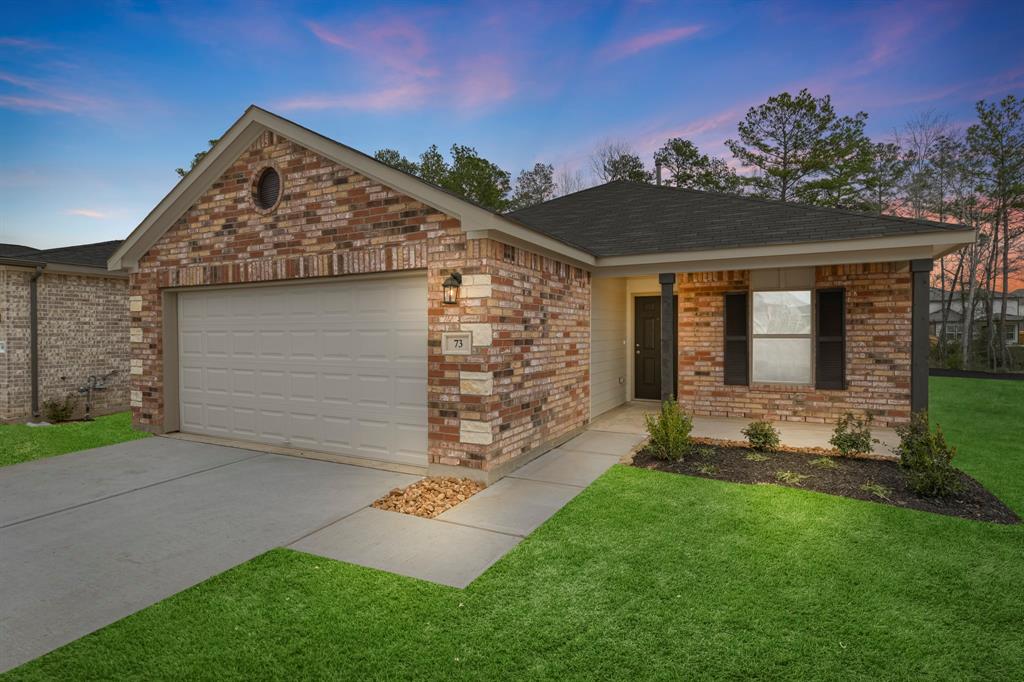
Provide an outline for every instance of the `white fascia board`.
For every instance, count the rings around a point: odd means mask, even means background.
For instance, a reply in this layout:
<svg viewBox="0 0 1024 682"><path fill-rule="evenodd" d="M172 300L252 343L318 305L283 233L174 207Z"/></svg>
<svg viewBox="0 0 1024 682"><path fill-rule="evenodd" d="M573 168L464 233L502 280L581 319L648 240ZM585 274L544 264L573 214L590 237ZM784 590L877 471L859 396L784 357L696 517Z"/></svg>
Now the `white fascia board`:
<svg viewBox="0 0 1024 682"><path fill-rule="evenodd" d="M860 263L865 262L887 262L907 259L934 258L974 242L975 232L967 230L951 231L850 240L813 242L794 244L641 255L598 258L595 274L599 277L650 274L661 272L692 272Z"/></svg>

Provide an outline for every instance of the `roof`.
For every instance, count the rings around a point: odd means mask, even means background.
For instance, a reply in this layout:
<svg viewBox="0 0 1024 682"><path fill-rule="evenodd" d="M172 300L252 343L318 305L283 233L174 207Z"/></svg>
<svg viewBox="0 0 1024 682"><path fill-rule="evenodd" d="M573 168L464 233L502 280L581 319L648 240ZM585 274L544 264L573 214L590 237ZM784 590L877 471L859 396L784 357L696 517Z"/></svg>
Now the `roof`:
<svg viewBox="0 0 1024 682"><path fill-rule="evenodd" d="M15 254L10 254L0 251L0 255L25 263L52 264L77 266L101 269L105 270L107 261L112 254L121 246L122 240L108 241L42 250L33 249Z"/></svg>
<svg viewBox="0 0 1024 682"><path fill-rule="evenodd" d="M21 245L4 243L0 243L0 257L12 257L34 252L39 250L32 247Z"/></svg>
<svg viewBox="0 0 1024 682"><path fill-rule="evenodd" d="M129 270L263 132L269 130L336 163L460 220L469 239L491 238L611 275L720 269L902 260L938 257L974 240L974 232L965 226L876 215L620 181L599 186L508 214L499 214L336 141L258 107L250 106L199 162L142 221L107 261L110 270Z"/></svg>
<svg viewBox="0 0 1024 682"><path fill-rule="evenodd" d="M613 181L513 212L509 216L535 229L600 257L628 256L666 252L680 252L724 248L828 241L965 230L970 228L959 225L747 197L625 181Z"/></svg>

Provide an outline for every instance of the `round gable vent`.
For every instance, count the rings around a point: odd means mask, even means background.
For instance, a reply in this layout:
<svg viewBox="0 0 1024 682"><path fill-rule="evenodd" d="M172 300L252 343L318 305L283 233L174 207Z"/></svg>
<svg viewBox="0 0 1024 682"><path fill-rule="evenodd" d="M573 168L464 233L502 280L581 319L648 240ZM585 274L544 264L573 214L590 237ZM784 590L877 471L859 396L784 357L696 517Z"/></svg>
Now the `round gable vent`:
<svg viewBox="0 0 1024 682"><path fill-rule="evenodd" d="M276 206L280 198L281 192L281 179L277 170L271 167L267 167L259 175L254 186L253 199L257 207L263 210L271 210Z"/></svg>

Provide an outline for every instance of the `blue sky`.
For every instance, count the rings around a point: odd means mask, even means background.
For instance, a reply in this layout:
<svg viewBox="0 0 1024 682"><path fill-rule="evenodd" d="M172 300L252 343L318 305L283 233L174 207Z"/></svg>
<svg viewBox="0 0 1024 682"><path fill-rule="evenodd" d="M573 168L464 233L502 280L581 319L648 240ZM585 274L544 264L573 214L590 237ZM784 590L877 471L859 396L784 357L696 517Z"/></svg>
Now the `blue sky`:
<svg viewBox="0 0 1024 682"><path fill-rule="evenodd" d="M970 124L975 100L1024 93L1024 2L627 2L301 3L73 2L21 1L5 7L0 39L0 241L47 247L125 237L176 182L175 167L183 165L253 102L366 152L388 145L414 156L430 144L468 143L513 173L538 161L587 170L590 151L603 140L625 140L646 158L669 136L689 137L708 152L727 157L723 144L746 109L783 90L831 94L840 113L869 112L869 133L880 138L928 109L947 114L953 123Z"/></svg>

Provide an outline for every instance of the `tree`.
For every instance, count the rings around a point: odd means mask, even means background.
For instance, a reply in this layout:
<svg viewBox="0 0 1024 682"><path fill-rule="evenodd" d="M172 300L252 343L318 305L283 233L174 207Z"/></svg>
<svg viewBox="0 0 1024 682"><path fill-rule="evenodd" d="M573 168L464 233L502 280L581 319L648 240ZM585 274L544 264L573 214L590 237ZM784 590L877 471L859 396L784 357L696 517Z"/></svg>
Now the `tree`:
<svg viewBox="0 0 1024 682"><path fill-rule="evenodd" d="M582 171L578 169L573 170L564 165L557 173L555 185L555 196L562 196L580 191L586 188L587 184Z"/></svg>
<svg viewBox="0 0 1024 682"><path fill-rule="evenodd" d="M709 191L734 193L739 192L742 182L733 169L728 166L724 160L703 154L698 149L691 141L681 138L671 138L654 155L655 162L668 172L664 183L674 186Z"/></svg>
<svg viewBox="0 0 1024 682"><path fill-rule="evenodd" d="M880 214L892 212L897 206L903 181L909 169L909 163L898 144L891 142L874 143L871 147L870 168L864 178L864 199L869 210Z"/></svg>
<svg viewBox="0 0 1024 682"><path fill-rule="evenodd" d="M181 167L175 169L175 171L179 177L184 178L191 170L195 168L198 164L215 145L219 141L219 137L208 141L208 146L207 150L202 151L195 153L188 169L185 169Z"/></svg>
<svg viewBox="0 0 1024 682"><path fill-rule="evenodd" d="M451 150L452 163L447 177L441 186L483 207L500 212L506 210L508 203L507 196L511 188L511 177L509 172L502 169L495 164L479 156L473 147L461 145L452 145Z"/></svg>
<svg viewBox="0 0 1024 682"><path fill-rule="evenodd" d="M976 106L978 122L967 129L966 139L969 150L979 160L981 189L994 203L992 262L1001 259L1001 305L998 349L1002 366L1011 365L1005 332L1011 251L1013 242L1021 236L1019 231L1011 231L1010 216L1012 210L1024 204L1024 102L1010 94L998 103L979 101ZM995 365L996 344L994 339L995 333L990 305L988 315L990 361ZM997 267L991 269L994 278Z"/></svg>
<svg viewBox="0 0 1024 682"><path fill-rule="evenodd" d="M824 157L826 136L835 123L836 116L828 96L816 99L805 88L795 97L786 92L769 98L766 103L749 109L743 121L738 124L738 139L729 139L726 143L733 154L743 165L757 169L757 174L747 180L756 196L787 201L793 200L801 186L824 168L826 161Z"/></svg>
<svg viewBox="0 0 1024 682"><path fill-rule="evenodd" d="M374 153L374 158L392 167L410 174L419 176L420 172L419 165L410 160L396 150L387 148L379 150Z"/></svg>
<svg viewBox="0 0 1024 682"><path fill-rule="evenodd" d="M818 167L813 175L808 177L806 182L794 190L796 197L802 202L828 207L870 210L870 203L865 196L865 186L872 169L872 143L864 132L868 114L859 111L855 116L836 117L818 143L817 161Z"/></svg>
<svg viewBox="0 0 1024 682"><path fill-rule="evenodd" d="M556 189L554 178L554 168L551 164L536 163L532 169L521 171L515 182L515 187L510 201L509 210L516 210L541 203L555 197Z"/></svg>
<svg viewBox="0 0 1024 682"><path fill-rule="evenodd" d="M603 182L610 182L620 180L635 182L653 182L653 175L644 168L642 160L623 142L608 141L599 146L591 157L592 166L596 176Z"/></svg>
<svg viewBox="0 0 1024 682"><path fill-rule="evenodd" d="M413 162L396 150L383 148L373 154L377 160L414 175L489 209L500 212L508 208L508 197L511 187L511 177L509 173L490 161L480 156L472 146L453 144L450 150L450 163L436 145L432 145L420 154L418 162Z"/></svg>

